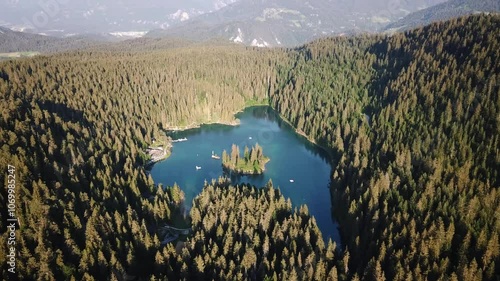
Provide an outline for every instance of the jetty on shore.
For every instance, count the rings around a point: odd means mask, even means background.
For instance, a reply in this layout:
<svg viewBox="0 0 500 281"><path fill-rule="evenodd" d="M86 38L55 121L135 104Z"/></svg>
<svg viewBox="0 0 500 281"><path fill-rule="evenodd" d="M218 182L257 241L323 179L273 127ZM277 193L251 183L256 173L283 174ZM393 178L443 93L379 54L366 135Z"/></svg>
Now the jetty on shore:
<svg viewBox="0 0 500 281"><path fill-rule="evenodd" d="M180 139L172 140L173 143L177 142L181 142L189 140L186 138L182 138Z"/></svg>

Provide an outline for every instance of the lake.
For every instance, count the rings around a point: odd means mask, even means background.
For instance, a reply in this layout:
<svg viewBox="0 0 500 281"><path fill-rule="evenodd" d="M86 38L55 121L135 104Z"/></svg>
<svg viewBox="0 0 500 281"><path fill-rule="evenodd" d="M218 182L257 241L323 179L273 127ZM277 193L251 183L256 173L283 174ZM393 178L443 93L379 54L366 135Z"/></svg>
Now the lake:
<svg viewBox="0 0 500 281"><path fill-rule="evenodd" d="M331 199L329 187L331 168L328 154L323 150L295 132L293 128L279 117L272 108L265 106L247 108L235 116L241 121L239 126L232 126L216 124L208 125L203 125L199 128L168 133L174 140L187 138L187 141L175 142L173 146L171 156L164 161L155 164L150 171L155 183L170 187L176 182L185 193L186 205L190 209L193 198L200 193L204 185L205 180L210 183L212 179L216 179L223 174L221 160L211 159L212 151L220 156L225 149L230 154L232 143L238 145L242 154L245 146L251 147L257 143L262 146L264 154L271 159L266 165L266 171L261 175L232 177L232 184L249 183L258 187L263 187L271 179L275 188L279 188L284 196L291 199L294 206L307 205L310 214L314 215L326 243L330 237L340 245L340 238L338 230L338 225L331 215Z"/></svg>

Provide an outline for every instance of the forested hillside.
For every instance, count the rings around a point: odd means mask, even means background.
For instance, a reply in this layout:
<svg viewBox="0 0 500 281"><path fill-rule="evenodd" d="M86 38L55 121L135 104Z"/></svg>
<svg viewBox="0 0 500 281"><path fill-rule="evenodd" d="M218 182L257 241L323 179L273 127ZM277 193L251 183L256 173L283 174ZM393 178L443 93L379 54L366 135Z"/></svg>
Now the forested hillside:
<svg viewBox="0 0 500 281"><path fill-rule="evenodd" d="M17 272L20 279L73 280L111 280L165 278L197 278L269 280L340 280L355 279L378 280L498 279L500 270L500 193L500 86L498 82L500 47L500 17L483 15L459 19L388 37L363 37L323 39L293 50L267 50L229 46L190 46L141 50L135 47L88 50L0 63L0 103L2 107L0 167L16 166L16 211L20 221L17 233ZM268 102L298 130L328 149L338 160L334 165L331 189L334 211L340 223L345 248L334 250L335 246L318 238L321 233L305 207L295 212L279 192L270 186L262 190L246 187L230 187L222 180L207 187L194 202L191 212L192 232L183 247L161 246L158 227L179 220L183 194L178 187L157 188L142 166L147 162L144 150L165 128L194 126L201 123L234 121L234 113L247 105ZM2 207L0 231L6 242L6 209ZM5 254L0 256L3 280L8 277ZM1 188L0 205L6 207L7 191ZM1 242L0 253L7 253L6 243ZM0 181L6 184L6 173L0 173Z"/></svg>
<svg viewBox="0 0 500 281"><path fill-rule="evenodd" d="M328 145L340 158L333 173L332 194L344 239L350 254L349 275L373 280L373 273L381 269L388 280L458 278L464 280L479 279L492 280L499 277L500 187L500 86L498 82L500 50L499 34L500 16L475 16L432 25L406 33L384 38L338 38L319 40L291 54L298 63L289 69L281 68L278 91L272 96L272 105L298 128L319 142Z"/></svg>

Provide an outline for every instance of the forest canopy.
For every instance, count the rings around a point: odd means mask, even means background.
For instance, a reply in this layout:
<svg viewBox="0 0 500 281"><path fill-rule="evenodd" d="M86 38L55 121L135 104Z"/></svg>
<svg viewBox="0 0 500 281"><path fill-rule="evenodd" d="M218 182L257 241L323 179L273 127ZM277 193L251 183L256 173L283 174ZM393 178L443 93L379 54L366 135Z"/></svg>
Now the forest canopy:
<svg viewBox="0 0 500 281"><path fill-rule="evenodd" d="M143 49L133 46L100 48L0 62L0 137L0 167L16 166L18 228L16 232L17 274L20 279L72 280L173 279L210 278L228 280L241 277L256 280L384 280L494 280L500 278L500 87L499 82L500 64L500 15L476 15L434 24L388 37L379 35L320 39L296 49L264 49L219 45ZM337 159L331 177L332 210L340 225L343 248L317 238L322 234L304 206L297 210L270 184L262 190L247 186L231 187L222 180L206 186L194 203L189 217L193 234L177 250L173 243L162 247L159 228L174 221L183 208L182 187L157 187L144 167L148 160L145 150L164 129L214 122L230 122L243 106L268 103L298 130L328 149ZM3 279L9 279L5 255L0 255ZM6 220L0 220L1 240L7 241ZM0 206L7 206L7 189L0 189ZM0 173L0 181L7 187L6 173ZM1 242L0 253L7 253L6 243ZM0 208L1 218L7 217L6 208ZM244 225L234 224L240 218Z"/></svg>

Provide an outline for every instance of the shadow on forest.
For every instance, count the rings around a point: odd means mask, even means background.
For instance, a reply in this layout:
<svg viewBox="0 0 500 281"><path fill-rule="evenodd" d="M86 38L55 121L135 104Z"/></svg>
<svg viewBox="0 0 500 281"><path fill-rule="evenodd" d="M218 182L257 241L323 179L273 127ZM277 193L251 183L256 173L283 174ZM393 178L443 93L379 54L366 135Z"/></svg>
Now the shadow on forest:
<svg viewBox="0 0 500 281"><path fill-rule="evenodd" d="M42 110L46 110L55 115L59 116L64 122L68 122L81 123L85 125L90 125L90 123L85 117L83 111L79 110L73 109L64 104L60 103L56 103L52 101L39 101L38 104Z"/></svg>

